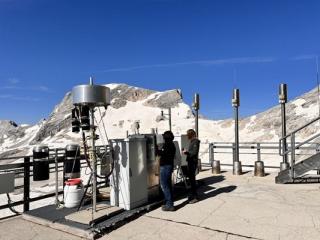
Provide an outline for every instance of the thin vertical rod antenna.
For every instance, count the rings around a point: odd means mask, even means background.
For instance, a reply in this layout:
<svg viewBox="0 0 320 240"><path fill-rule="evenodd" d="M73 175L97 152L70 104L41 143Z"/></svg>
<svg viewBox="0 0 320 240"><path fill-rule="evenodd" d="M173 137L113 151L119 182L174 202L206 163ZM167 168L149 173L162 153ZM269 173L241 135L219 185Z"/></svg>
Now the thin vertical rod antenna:
<svg viewBox="0 0 320 240"><path fill-rule="evenodd" d="M316 56L316 75L317 87L318 101L319 113L319 117L320 115L320 90L319 75L319 65L318 56Z"/></svg>
<svg viewBox="0 0 320 240"><path fill-rule="evenodd" d="M169 122L169 130L172 131L172 116L171 107L168 108Z"/></svg>
<svg viewBox="0 0 320 240"><path fill-rule="evenodd" d="M237 88L237 72L235 68L233 70L233 88Z"/></svg>

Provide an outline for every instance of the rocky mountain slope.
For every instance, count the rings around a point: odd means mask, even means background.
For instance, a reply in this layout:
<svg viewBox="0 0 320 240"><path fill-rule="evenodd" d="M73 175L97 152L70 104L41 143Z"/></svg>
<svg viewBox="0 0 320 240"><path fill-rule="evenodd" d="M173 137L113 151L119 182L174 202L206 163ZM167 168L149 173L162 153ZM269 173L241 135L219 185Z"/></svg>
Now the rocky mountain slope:
<svg viewBox="0 0 320 240"><path fill-rule="evenodd" d="M107 141L104 131L105 127L109 138L124 138L128 132L133 134L135 121L140 123L140 133L150 133L152 128L156 128L160 133L168 129L168 119L166 115L161 116L161 109L167 114L167 108L172 107L172 127L174 134L179 135L185 133L186 130L194 126L194 119L191 108L181 99L181 90L173 90L161 92L129 86L124 84L110 84L106 85L111 89L112 104L107 109L101 108L96 110L95 114L98 125L98 134L100 133L100 143L104 143ZM53 147L63 147L68 143L80 141L80 134L71 133L71 116L72 102L70 91L54 109L50 116L46 119L33 126L25 125L19 126L12 121L0 120L0 157L12 155L21 155L29 153L33 146L39 144L47 144ZM281 129L280 107L276 106L264 112L245 118L240 121L240 141L245 142L257 141L262 142L278 141ZM287 109L288 131L289 132L316 117L319 113L317 89L315 89L293 100L287 104ZM218 142L228 142L233 141L233 122L231 119L216 121L200 118L199 123L200 140L205 144L213 141ZM302 139L319 131L319 127L313 126L301 132L299 136Z"/></svg>

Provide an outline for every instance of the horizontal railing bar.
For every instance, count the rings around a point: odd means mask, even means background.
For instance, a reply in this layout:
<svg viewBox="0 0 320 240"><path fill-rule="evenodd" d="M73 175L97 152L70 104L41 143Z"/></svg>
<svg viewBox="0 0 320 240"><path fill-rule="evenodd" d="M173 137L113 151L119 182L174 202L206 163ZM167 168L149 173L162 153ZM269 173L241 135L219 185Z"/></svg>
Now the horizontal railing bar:
<svg viewBox="0 0 320 240"><path fill-rule="evenodd" d="M266 145L277 145L280 143L278 142L241 142L238 144L242 145L240 144L249 145L255 145L260 144L261 146ZM214 144L215 145L220 144L218 145L223 144L232 144L235 142L213 142L209 143L210 144ZM316 144L318 143L309 143L311 145ZM203 144L208 144L208 143L200 143ZM301 142L296 142L299 143Z"/></svg>
<svg viewBox="0 0 320 240"><path fill-rule="evenodd" d="M287 138L293 134L294 134L303 129L314 123L320 119L320 116L314 119L308 123L295 130L292 132L281 138L279 139L282 140L283 140Z"/></svg>
<svg viewBox="0 0 320 240"><path fill-rule="evenodd" d="M260 150L266 149L273 150L277 150L279 149L278 145L276 148L276 146L272 147L260 146L259 148L255 146L239 146L240 149L262 149ZM215 145L211 147L216 149L220 148L229 149L234 149L234 147L232 146L218 146ZM316 150L319 148L315 147L301 147L298 149L303 150ZM290 147L290 145L287 146Z"/></svg>
<svg viewBox="0 0 320 240"><path fill-rule="evenodd" d="M305 144L319 137L320 135L320 134L316 134L316 135L312 137L301 143L300 143L296 146L294 147L297 149L302 149L300 147Z"/></svg>
<svg viewBox="0 0 320 240"><path fill-rule="evenodd" d="M276 169L280 169L280 167L274 166L264 166L265 168ZM224 166L231 166L232 168L233 164L224 164L222 163L219 165ZM242 167L252 167L253 169L254 165L242 165Z"/></svg>
<svg viewBox="0 0 320 240"><path fill-rule="evenodd" d="M54 197L55 196L55 192L51 193L50 193L36 197L32 198L30 198L29 202L33 202L45 199L50 197ZM6 209L6 208L18 206L24 204L24 202L23 200L19 200L9 204L1 205L0 206L0 210ZM97 185L100 185L106 183L102 181L99 182L97 182ZM58 192L59 195L63 194L63 190L62 190ZM85 188L89 185L84 185L84 189Z"/></svg>
<svg viewBox="0 0 320 240"><path fill-rule="evenodd" d="M42 195L38 197L30 198L29 202L34 202L40 200L42 200L46 198L53 197L55 196L55 193L51 193L43 195ZM0 206L0 210L6 209L7 208L11 206L12 207L19 206L17 205L21 205L25 202L22 200L14 202L13 202L9 204L3 205ZM60 196L63 192L64 191L59 191L58 193Z"/></svg>
<svg viewBox="0 0 320 240"><path fill-rule="evenodd" d="M10 207L13 207L18 206L24 204L24 201L23 200L19 200L21 201L14 202L10 204L0 205L0 210L6 209Z"/></svg>
<svg viewBox="0 0 320 240"><path fill-rule="evenodd" d="M14 164L0 165L0 170L9 170L10 168L10 170L22 168L26 165L23 163L16 163Z"/></svg>
<svg viewBox="0 0 320 240"><path fill-rule="evenodd" d="M56 149L58 150L58 154L57 152L58 155L64 156L65 152L65 148L54 148L49 148L49 157L52 156L56 157L56 152L55 154ZM25 155L23 156L6 157L1 158L0 161L11 160L15 160L22 159L28 157L32 158L34 156L32 155ZM104 145L100 145L102 146L96 146L97 150L98 149L104 148L102 149L106 150L108 149L108 145L105 149L106 146ZM84 154L82 154L81 155L84 159ZM80 146L80 149L82 149L84 148ZM60 151L64 152L63 153L59 152Z"/></svg>
<svg viewBox="0 0 320 240"><path fill-rule="evenodd" d="M233 154L233 152L219 152L221 151L217 152L215 150L214 154ZM264 155L277 155L277 156L280 154L276 153L264 153L262 152L259 154ZM254 155L257 155L257 153L247 153L239 152L240 156L242 154ZM298 156L311 156L314 154L295 154Z"/></svg>

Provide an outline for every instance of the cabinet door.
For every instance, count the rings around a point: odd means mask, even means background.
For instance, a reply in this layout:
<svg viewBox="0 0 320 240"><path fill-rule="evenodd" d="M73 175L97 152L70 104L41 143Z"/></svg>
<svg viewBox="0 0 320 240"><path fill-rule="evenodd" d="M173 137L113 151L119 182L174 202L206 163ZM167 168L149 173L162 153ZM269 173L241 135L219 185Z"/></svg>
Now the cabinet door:
<svg viewBox="0 0 320 240"><path fill-rule="evenodd" d="M145 139L130 139L129 152L129 167L130 165L129 171L130 181L129 185L131 209L135 207L139 206L147 202L147 188L148 190L147 181L147 173L146 150L146 143Z"/></svg>

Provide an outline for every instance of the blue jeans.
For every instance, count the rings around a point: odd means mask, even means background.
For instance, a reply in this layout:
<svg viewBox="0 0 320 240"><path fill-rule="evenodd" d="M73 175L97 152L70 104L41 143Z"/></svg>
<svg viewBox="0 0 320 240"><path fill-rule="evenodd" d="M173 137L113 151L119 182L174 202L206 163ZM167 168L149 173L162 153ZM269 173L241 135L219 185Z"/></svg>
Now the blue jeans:
<svg viewBox="0 0 320 240"><path fill-rule="evenodd" d="M172 181L171 177L172 177L173 166L169 165L163 165L165 166L160 166L160 182L161 188L163 192L165 200L165 204L167 207L171 207L173 206L172 189Z"/></svg>
<svg viewBox="0 0 320 240"><path fill-rule="evenodd" d="M191 186L189 194L189 198L192 199L198 198L197 192L196 177L196 173L198 165L198 163L192 160L189 160L188 163L188 176L190 183Z"/></svg>

